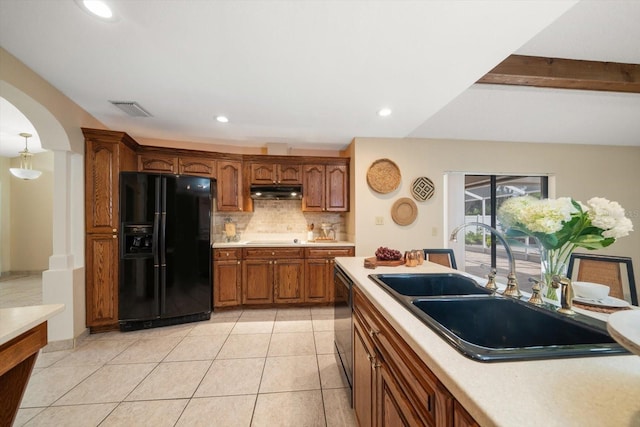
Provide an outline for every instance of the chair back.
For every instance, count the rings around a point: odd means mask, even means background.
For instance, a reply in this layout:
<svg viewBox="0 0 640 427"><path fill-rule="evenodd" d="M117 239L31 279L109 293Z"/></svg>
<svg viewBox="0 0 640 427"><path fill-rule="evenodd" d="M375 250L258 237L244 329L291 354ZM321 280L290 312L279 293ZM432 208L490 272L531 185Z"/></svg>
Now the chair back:
<svg viewBox="0 0 640 427"><path fill-rule="evenodd" d="M635 286L635 282L631 258L627 257L623 257L599 255L590 255L578 253L573 253L570 258L567 275L571 280L592 282L606 285L610 287L610 296L628 301L634 305L638 305L637 291Z"/></svg>
<svg viewBox="0 0 640 427"><path fill-rule="evenodd" d="M443 249L423 249L425 257L425 260L431 262L445 266L453 269L457 269L454 253L452 249Z"/></svg>

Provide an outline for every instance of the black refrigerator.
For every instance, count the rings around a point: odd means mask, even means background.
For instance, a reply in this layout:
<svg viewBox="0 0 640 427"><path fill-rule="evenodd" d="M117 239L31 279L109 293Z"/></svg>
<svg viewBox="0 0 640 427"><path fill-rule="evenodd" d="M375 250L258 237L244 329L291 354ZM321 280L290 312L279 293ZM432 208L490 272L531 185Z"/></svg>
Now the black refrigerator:
<svg viewBox="0 0 640 427"><path fill-rule="evenodd" d="M119 323L121 331L127 331L209 319L212 311L212 274L210 228L215 188L215 180L200 177L181 175L171 175L131 172L120 172L120 204L121 234L119 280Z"/></svg>

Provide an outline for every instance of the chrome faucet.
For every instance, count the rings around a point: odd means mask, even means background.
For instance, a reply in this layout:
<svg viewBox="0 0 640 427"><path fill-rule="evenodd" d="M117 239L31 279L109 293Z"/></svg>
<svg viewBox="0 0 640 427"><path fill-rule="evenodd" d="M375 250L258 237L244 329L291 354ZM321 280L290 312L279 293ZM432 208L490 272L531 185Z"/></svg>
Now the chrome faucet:
<svg viewBox="0 0 640 427"><path fill-rule="evenodd" d="M506 237L498 230L483 223L477 222L470 222L459 225L451 232L450 239L452 241L457 241L457 235L460 230L468 226L478 226L488 230L499 239L505 248L510 267L510 272L507 277L507 285L505 291L502 292L502 295L515 298L521 298L522 296L517 283L515 260L512 250L506 240Z"/></svg>

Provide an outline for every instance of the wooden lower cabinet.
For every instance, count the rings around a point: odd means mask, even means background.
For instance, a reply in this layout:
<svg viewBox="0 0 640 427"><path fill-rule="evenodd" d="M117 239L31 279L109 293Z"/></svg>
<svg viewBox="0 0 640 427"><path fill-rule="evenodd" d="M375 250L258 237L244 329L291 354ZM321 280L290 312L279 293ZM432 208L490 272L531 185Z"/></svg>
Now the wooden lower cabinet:
<svg viewBox="0 0 640 427"><path fill-rule="evenodd" d="M362 294L356 286L354 290L353 383L353 399L356 418L360 427L377 426L441 426L470 427L478 425L395 330Z"/></svg>
<svg viewBox="0 0 640 427"><path fill-rule="evenodd" d="M219 307L231 307L240 305L242 302L242 276L241 253L241 249L215 249L213 256L213 284L214 308Z"/></svg>
<svg viewBox="0 0 640 427"><path fill-rule="evenodd" d="M259 248L255 247L243 249L243 293L242 304L257 304L288 303L302 302L304 298L303 292L304 278L304 253L302 248L291 248L287 247L277 248Z"/></svg>
<svg viewBox="0 0 640 427"><path fill-rule="evenodd" d="M455 401L454 404L454 427L481 427L466 410L462 406L459 402Z"/></svg>
<svg viewBox="0 0 640 427"><path fill-rule="evenodd" d="M214 307L231 307L245 305L317 303L327 304L334 300L334 292L333 273L335 264L334 257L354 256L354 247L343 247L258 247L236 248L215 248L213 252L213 285Z"/></svg>
<svg viewBox="0 0 640 427"><path fill-rule="evenodd" d="M369 427L374 425L375 416L376 386L377 381L375 363L376 363L374 345L369 339L362 323L354 313L353 344L353 406L358 427Z"/></svg>
<svg viewBox="0 0 640 427"><path fill-rule="evenodd" d="M334 288L333 275L335 263L335 257L347 257L354 256L354 247L332 247L330 248L305 248L305 255L305 302L316 302L320 303L333 302L334 298Z"/></svg>
<svg viewBox="0 0 640 427"><path fill-rule="evenodd" d="M104 328L108 329L115 328L118 324L118 274L119 258L118 251L119 240L115 234L87 234L86 239L86 275L88 283L86 289L86 324L93 329Z"/></svg>

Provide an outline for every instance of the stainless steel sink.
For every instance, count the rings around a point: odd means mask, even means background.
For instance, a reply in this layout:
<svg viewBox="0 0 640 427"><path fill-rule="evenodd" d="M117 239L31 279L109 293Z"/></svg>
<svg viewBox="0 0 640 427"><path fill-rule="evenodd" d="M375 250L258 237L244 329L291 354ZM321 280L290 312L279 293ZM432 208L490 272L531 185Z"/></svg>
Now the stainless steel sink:
<svg viewBox="0 0 640 427"><path fill-rule="evenodd" d="M453 295L473 295L477 294L486 295L492 292L478 285L473 279L459 274L447 273L440 273L430 274L426 274L373 274L369 276L372 280L385 289L393 294L393 292L405 296L430 296Z"/></svg>
<svg viewBox="0 0 640 427"><path fill-rule="evenodd" d="M569 316L558 313L555 306L549 304L539 307L521 300L495 295L466 276L455 274L424 274L370 274L370 278L402 304L418 318L464 355L475 360L487 362L598 356L629 353L607 333L605 322L579 314Z"/></svg>
<svg viewBox="0 0 640 427"><path fill-rule="evenodd" d="M568 316L558 313L550 306L546 308L538 307L523 301L497 296L461 298L414 298L406 305L419 318L465 356L482 361L503 361L597 356L628 353L607 333L605 322L579 314Z"/></svg>

